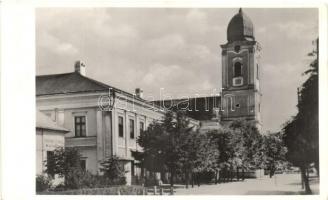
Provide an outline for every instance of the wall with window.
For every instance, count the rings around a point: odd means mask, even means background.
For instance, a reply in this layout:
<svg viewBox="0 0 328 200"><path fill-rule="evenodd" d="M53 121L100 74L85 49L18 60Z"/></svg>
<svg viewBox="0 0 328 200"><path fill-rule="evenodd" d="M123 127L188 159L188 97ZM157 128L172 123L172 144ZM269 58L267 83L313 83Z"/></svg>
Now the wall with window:
<svg viewBox="0 0 328 200"><path fill-rule="evenodd" d="M141 130L145 130L152 121L161 119L164 115L164 111L156 111L149 109L149 104L148 107L139 104L142 103L137 101L133 104L132 102L126 101L122 98L116 100L116 107L114 113L114 120L113 133L116 140L116 146L114 143L114 151L119 157L134 160L131 154L131 150L142 150L140 146L137 143L137 139L140 134Z"/></svg>
<svg viewBox="0 0 328 200"><path fill-rule="evenodd" d="M233 79L237 77L242 77L243 81L243 85L246 85L251 83L249 71L250 57L248 52L246 51L242 51L238 54L232 51L228 51L230 52L227 52L227 55L224 59L223 57L225 64L221 67L226 68L222 70L227 74L222 74L224 78L223 85L222 87L227 88L233 86Z"/></svg>
<svg viewBox="0 0 328 200"><path fill-rule="evenodd" d="M45 169L46 169L45 162L47 159L47 152L52 151L59 147L64 147L65 145L65 137L63 132L53 131L50 130L37 128L36 131L36 173L38 174L42 174Z"/></svg>
<svg viewBox="0 0 328 200"><path fill-rule="evenodd" d="M96 136L97 134L96 109L89 108L81 109L65 109L64 114L65 112L64 127L66 128L70 130L72 131L70 133L65 136L68 137L89 137Z"/></svg>
<svg viewBox="0 0 328 200"><path fill-rule="evenodd" d="M95 174L97 173L98 167L97 154L97 150L96 148L88 147L81 147L79 148L81 155L81 159L84 163L85 161L86 170L87 170L92 173Z"/></svg>

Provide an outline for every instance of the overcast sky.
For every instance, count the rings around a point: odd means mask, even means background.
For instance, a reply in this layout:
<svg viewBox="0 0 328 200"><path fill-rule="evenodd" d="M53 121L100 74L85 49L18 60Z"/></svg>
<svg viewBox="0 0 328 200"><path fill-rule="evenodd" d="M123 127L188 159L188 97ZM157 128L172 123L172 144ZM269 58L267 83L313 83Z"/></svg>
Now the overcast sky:
<svg viewBox="0 0 328 200"><path fill-rule="evenodd" d="M36 71L37 75L72 72L75 60L83 60L87 67L87 76L132 93L137 86L143 88L145 97L152 95L159 99L160 88L164 88L164 94L178 98L183 96L210 95L214 90L219 91L221 87L221 50L220 45L227 42L226 32L228 23L238 9L216 8L205 9L157 8L146 9L138 8L106 8L87 9L39 8L36 12ZM312 42L318 35L318 16L317 9L253 9L247 8L243 11L251 18L255 28L255 37L262 47L261 65L262 109L262 115L264 130L278 131L282 124L297 112L296 106L297 100L296 89L305 79L302 75L311 60L305 55L313 49Z"/></svg>

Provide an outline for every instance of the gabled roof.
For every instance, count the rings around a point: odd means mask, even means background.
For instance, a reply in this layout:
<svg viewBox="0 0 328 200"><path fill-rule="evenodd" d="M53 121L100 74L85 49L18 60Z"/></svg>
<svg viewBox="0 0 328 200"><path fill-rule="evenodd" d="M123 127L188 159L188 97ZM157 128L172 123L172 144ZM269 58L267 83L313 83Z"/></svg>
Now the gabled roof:
<svg viewBox="0 0 328 200"><path fill-rule="evenodd" d="M108 91L110 88L117 92L124 95L135 99L143 102L149 105L159 107L146 100L136 96L135 95L117 88L111 86L101 82L95 80L82 75L78 72L74 72L70 73L45 75L36 76L36 96L50 95L65 94L80 93Z"/></svg>
<svg viewBox="0 0 328 200"><path fill-rule="evenodd" d="M38 128L52 130L63 132L69 132L69 130L65 129L65 128L58 125L47 116L39 111L36 111L36 128Z"/></svg>
<svg viewBox="0 0 328 200"><path fill-rule="evenodd" d="M76 72L71 73L47 75L36 76L36 95L39 96L43 95L60 94L74 93L83 92L92 92L108 90L109 86L103 83L94 80L84 76Z"/></svg>

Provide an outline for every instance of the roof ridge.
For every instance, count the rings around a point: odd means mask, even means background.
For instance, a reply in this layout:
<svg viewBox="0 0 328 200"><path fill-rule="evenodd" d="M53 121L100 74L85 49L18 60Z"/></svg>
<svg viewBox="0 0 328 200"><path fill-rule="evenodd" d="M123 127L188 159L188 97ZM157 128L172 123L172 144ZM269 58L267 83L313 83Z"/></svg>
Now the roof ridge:
<svg viewBox="0 0 328 200"><path fill-rule="evenodd" d="M121 89L116 88L118 87L114 87L111 85L109 85L105 83L101 82L86 76L84 76L78 73L79 75L86 79L102 86L103 87L107 87L108 89L111 88L118 91L132 95L135 95L131 93L123 90Z"/></svg>
<svg viewBox="0 0 328 200"><path fill-rule="evenodd" d="M80 74L81 73L76 72L72 72L75 73L80 76L84 78L97 84L103 87L109 88L107 87L113 87L104 83L88 77Z"/></svg>
<svg viewBox="0 0 328 200"><path fill-rule="evenodd" d="M159 101L174 100L188 100L193 99L208 98L213 98L222 97L219 95L207 95L203 96L194 97L190 96L192 97L182 98L175 98L167 99L163 99L153 100L155 101Z"/></svg>
<svg viewBox="0 0 328 200"><path fill-rule="evenodd" d="M67 73L53 74L38 75L36 75L36 78L41 77L53 76L57 76L66 75L72 74L75 72L69 72Z"/></svg>

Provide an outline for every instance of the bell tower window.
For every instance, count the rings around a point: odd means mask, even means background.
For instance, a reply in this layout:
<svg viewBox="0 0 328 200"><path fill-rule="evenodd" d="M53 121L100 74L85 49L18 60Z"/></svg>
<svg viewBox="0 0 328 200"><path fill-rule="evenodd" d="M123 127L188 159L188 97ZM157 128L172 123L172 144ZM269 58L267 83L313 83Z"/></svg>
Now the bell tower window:
<svg viewBox="0 0 328 200"><path fill-rule="evenodd" d="M234 77L240 77L242 74L242 64L240 62L236 62L234 65Z"/></svg>

